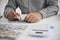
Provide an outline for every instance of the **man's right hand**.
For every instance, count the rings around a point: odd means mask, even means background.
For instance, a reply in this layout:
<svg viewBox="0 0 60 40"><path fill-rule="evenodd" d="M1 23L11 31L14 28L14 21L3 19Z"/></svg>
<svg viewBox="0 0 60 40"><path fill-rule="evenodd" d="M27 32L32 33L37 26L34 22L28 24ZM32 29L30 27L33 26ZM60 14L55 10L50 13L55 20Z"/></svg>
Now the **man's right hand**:
<svg viewBox="0 0 60 40"><path fill-rule="evenodd" d="M20 16L20 14L13 11L12 11L8 14L7 18L12 21L20 20L19 19L14 17Z"/></svg>

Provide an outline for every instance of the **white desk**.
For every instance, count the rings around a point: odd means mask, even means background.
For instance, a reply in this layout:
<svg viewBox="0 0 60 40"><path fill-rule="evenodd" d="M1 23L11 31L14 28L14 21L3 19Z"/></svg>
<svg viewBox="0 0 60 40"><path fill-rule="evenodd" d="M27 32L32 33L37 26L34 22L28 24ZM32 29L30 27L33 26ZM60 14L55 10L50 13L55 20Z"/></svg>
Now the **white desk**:
<svg viewBox="0 0 60 40"><path fill-rule="evenodd" d="M18 24L23 25L21 24L28 25L27 29L23 32L24 34L23 35L16 38L16 40L60 40L60 23L59 25L60 21L60 15L56 15L58 16L49 17L51 18L44 19L37 23L30 24L28 23L22 23L12 22L12 24ZM36 26L40 26L40 24L45 25L49 25L49 29L47 30L49 30L48 35L49 33L48 37L41 37L43 38L39 37L32 37L28 36L28 31L29 33L30 29L35 27ZM1 18L0 23L4 24L3 23L10 23L6 21L5 20L6 20L8 19L4 19L4 20L2 23L2 20ZM50 26L54 26L54 29L50 29Z"/></svg>
<svg viewBox="0 0 60 40"><path fill-rule="evenodd" d="M49 33L48 31L49 37L45 37L47 38L43 37L44 38L39 37L32 37L28 36L28 31L29 33L30 29L27 29L24 35L19 39L17 37L17 40L60 40L60 15L56 15L58 16L54 16L50 18L44 19L40 22L33 25L37 25L38 26L40 24L44 25L45 24L49 25L50 26L54 26L54 27L53 31L52 28L51 30L49 26ZM30 25L30 28L32 26L32 28L36 27L34 26Z"/></svg>

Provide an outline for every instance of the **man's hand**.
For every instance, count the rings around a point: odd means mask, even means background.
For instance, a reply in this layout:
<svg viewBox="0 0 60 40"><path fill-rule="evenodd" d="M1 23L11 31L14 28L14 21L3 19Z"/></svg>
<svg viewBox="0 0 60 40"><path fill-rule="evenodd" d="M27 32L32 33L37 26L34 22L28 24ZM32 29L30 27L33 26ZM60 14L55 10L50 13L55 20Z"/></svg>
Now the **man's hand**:
<svg viewBox="0 0 60 40"><path fill-rule="evenodd" d="M43 18L40 12L33 12L29 13L25 18L25 21L29 23L34 23L39 21Z"/></svg>
<svg viewBox="0 0 60 40"><path fill-rule="evenodd" d="M15 21L19 19L14 17L20 16L20 14L13 11L12 11L8 14L7 18L12 21Z"/></svg>

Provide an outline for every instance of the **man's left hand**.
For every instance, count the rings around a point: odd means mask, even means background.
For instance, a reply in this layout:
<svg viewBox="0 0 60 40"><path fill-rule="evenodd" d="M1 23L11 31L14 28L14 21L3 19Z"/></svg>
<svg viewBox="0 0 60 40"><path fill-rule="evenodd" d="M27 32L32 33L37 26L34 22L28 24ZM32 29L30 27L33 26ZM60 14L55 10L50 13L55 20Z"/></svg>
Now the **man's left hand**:
<svg viewBox="0 0 60 40"><path fill-rule="evenodd" d="M43 18L40 12L32 12L30 13L26 16L24 20L29 23L34 23L39 21Z"/></svg>

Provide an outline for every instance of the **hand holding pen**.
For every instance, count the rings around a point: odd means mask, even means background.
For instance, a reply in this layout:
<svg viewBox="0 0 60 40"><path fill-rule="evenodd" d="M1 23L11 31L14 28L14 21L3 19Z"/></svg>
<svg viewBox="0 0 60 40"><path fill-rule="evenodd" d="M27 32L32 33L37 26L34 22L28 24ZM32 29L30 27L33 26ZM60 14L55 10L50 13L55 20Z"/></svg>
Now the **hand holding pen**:
<svg viewBox="0 0 60 40"><path fill-rule="evenodd" d="M20 20L20 14L13 11L12 11L8 14L7 18L12 21Z"/></svg>

